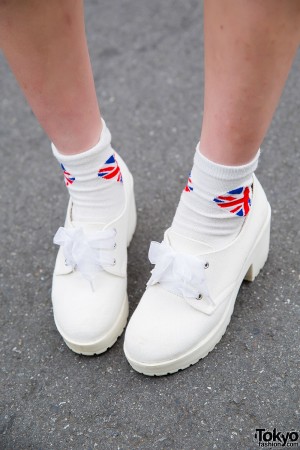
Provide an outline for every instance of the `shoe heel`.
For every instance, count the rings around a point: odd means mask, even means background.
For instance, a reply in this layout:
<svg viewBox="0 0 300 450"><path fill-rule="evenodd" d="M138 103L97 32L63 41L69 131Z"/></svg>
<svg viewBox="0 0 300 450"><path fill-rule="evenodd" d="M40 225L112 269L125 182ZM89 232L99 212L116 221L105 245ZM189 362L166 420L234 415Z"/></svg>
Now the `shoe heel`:
<svg viewBox="0 0 300 450"><path fill-rule="evenodd" d="M252 253L251 258L251 263L245 276L244 279L248 281L253 281L263 267L268 257L269 250L270 236L270 216L268 222L265 228Z"/></svg>
<svg viewBox="0 0 300 450"><path fill-rule="evenodd" d="M136 228L137 217L136 208L136 207L134 192L130 202L129 209L129 222L127 240L127 247L129 246Z"/></svg>

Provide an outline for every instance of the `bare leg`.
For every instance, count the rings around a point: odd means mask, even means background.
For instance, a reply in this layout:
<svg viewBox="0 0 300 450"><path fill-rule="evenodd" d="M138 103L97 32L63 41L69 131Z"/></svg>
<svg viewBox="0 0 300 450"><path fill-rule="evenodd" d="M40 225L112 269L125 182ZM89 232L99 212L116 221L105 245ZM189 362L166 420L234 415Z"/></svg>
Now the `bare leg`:
<svg viewBox="0 0 300 450"><path fill-rule="evenodd" d="M49 1L31 0L12 0L6 1L0 0L0 45L33 111L49 137L61 152L67 154L75 154L87 150L97 143L101 134L102 124L96 94L85 34L83 4L83 0L53 0Z"/></svg>
<svg viewBox="0 0 300 450"><path fill-rule="evenodd" d="M283 1L279 0L204 0L205 62L205 88L204 115L201 136L201 152L212 161L226 165L240 165L249 162L255 155L265 135L278 102L300 40L300 4L298 0Z"/></svg>

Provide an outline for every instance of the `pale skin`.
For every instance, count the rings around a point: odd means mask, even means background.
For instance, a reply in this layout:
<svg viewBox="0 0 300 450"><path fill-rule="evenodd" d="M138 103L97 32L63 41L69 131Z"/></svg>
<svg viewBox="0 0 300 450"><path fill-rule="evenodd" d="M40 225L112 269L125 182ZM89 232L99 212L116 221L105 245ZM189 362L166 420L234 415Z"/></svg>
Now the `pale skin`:
<svg viewBox="0 0 300 450"><path fill-rule="evenodd" d="M200 142L200 151L208 158L223 165L242 165L253 159L266 133L277 105L300 41L300 0L204 0L205 76L204 114Z"/></svg>
<svg viewBox="0 0 300 450"><path fill-rule="evenodd" d="M85 151L97 144L101 135L102 125L85 34L83 6L83 0L9 0L5 1L0 0L0 44L6 58L27 100L41 125L51 140L63 154L75 154Z"/></svg>
<svg viewBox="0 0 300 450"><path fill-rule="evenodd" d="M223 165L242 165L252 160L261 144L272 118L300 41L300 0L204 0L205 72L204 114L200 142L201 152L208 158ZM0 42L2 50L34 113L50 139L63 154L77 154L85 151L97 143L101 134L101 119L86 40L82 0L52 0L48 2L41 0L0 0Z"/></svg>

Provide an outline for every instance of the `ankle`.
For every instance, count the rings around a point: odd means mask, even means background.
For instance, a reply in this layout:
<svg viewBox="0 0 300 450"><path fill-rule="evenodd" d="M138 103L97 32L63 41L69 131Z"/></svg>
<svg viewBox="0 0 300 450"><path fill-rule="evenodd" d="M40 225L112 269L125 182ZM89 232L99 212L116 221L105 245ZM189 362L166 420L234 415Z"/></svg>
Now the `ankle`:
<svg viewBox="0 0 300 450"><path fill-rule="evenodd" d="M234 240L240 231L245 219L251 208L253 173L257 166L260 152L258 151L255 157L250 163L239 166L228 166L214 163L199 152L199 144L196 150L193 167L188 182L188 189L184 189L172 224L172 230L176 233L194 240L201 241L214 249L218 249Z"/></svg>
<svg viewBox="0 0 300 450"><path fill-rule="evenodd" d="M59 151L60 155L69 156L77 155L88 151L92 148L96 147L101 139L102 132L104 127L103 120L100 116L99 118L95 118L93 122L89 123L89 126L81 129L78 134L78 128L75 127L74 132L64 133L57 139L52 142ZM71 122L68 117L68 122Z"/></svg>
<svg viewBox="0 0 300 450"><path fill-rule="evenodd" d="M254 159L257 153L257 148L259 148L261 140L259 136L247 133L241 133L232 126L230 129L222 130L218 130L218 132L211 133L207 133L205 129L202 130L199 147L200 147L200 153L212 162L226 166L239 166L246 165Z"/></svg>
<svg viewBox="0 0 300 450"><path fill-rule="evenodd" d="M53 153L60 164L64 174L65 182L69 192L72 202L72 217L74 221L87 223L88 222L107 223L116 217L122 209L124 204L124 191L121 171L118 162L118 156L111 146L111 135L103 120L103 128L100 139L95 146L86 151L77 154L67 155L60 153L53 144L52 147Z"/></svg>

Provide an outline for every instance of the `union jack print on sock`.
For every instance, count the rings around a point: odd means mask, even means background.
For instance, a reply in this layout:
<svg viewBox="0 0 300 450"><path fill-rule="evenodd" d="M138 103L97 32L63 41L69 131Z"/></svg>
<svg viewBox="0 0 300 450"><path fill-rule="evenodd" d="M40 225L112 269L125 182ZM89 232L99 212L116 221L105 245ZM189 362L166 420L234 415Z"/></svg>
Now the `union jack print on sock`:
<svg viewBox="0 0 300 450"><path fill-rule="evenodd" d="M98 172L98 176L102 178L107 180L112 179L116 177L116 178L118 182L122 182L123 181L121 172L117 161L114 155L111 155L104 164L99 170Z"/></svg>
<svg viewBox="0 0 300 450"><path fill-rule="evenodd" d="M238 216L245 216L249 213L251 206L252 187L245 186L247 187L240 187L236 189L229 191L225 194L214 198L214 202L216 202L219 207L225 209L229 212Z"/></svg>
<svg viewBox="0 0 300 450"><path fill-rule="evenodd" d="M74 177L67 171L66 170L63 164L61 162L61 167L63 171L65 183L67 187L68 186L74 182L75 181L75 177Z"/></svg>
<svg viewBox="0 0 300 450"><path fill-rule="evenodd" d="M189 175L188 181L184 189L185 192L192 192L194 188L193 189L193 185L191 177L191 172Z"/></svg>

